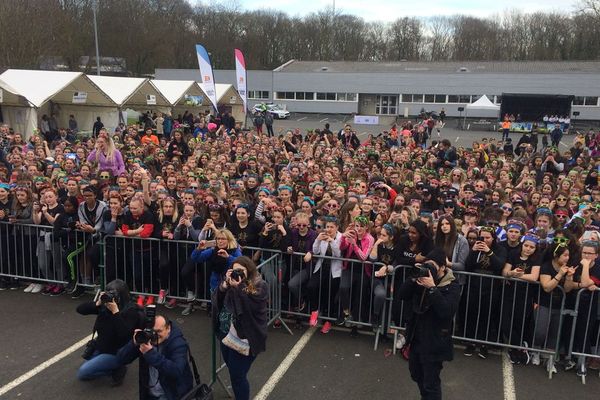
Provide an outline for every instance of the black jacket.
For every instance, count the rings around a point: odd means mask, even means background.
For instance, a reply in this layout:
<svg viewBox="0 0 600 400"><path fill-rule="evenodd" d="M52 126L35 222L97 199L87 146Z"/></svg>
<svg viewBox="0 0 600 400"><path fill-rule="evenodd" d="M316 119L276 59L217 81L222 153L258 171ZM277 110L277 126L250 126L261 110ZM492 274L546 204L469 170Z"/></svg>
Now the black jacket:
<svg viewBox="0 0 600 400"><path fill-rule="evenodd" d="M410 357L420 357L422 362L430 362L451 361L453 357L453 348L452 337L454 316L458 308L460 297L460 286L450 270L449 269L433 291L426 290L411 279L404 282L399 289L399 299L407 301L412 300L413 312L407 326L407 344L410 344Z"/></svg>
<svg viewBox="0 0 600 400"><path fill-rule="evenodd" d="M166 341L160 344L161 352L157 350L156 346L145 354L140 353L139 349L131 340L117 352L117 356L121 364L129 364L139 357L139 399L142 400L148 399L149 373L149 365L158 370L159 374L159 381L169 400L179 400L188 392L193 388L193 379L188 360L189 348L187 342L178 326L172 323L170 334Z"/></svg>
<svg viewBox="0 0 600 400"><path fill-rule="evenodd" d="M119 349L132 338L134 330L140 326L141 318L141 313L139 307L132 305L113 315L104 305L98 306L92 301L78 305L77 309L78 313L84 315L97 315L94 327L96 334L96 349L101 353L116 354Z"/></svg>
<svg viewBox="0 0 600 400"><path fill-rule="evenodd" d="M256 293L252 295L248 294L244 291L245 283L236 288L231 287L224 291L218 288L212 293L212 315L214 331L220 341L224 336L219 330L219 315L223 307L233 314L235 322L235 328L240 338L249 340L251 354L255 356L266 350L267 329L268 315L267 305L270 291L267 284L264 280L260 279L255 282L256 289Z"/></svg>

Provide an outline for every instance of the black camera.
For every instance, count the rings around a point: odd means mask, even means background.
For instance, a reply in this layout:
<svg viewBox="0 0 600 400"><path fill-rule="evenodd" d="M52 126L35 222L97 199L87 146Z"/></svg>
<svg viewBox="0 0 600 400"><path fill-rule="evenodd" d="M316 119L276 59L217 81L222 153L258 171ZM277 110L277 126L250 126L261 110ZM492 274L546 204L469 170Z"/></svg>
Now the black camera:
<svg viewBox="0 0 600 400"><path fill-rule="evenodd" d="M134 342L138 347L142 344L149 343L156 343L158 339L157 333L154 330L155 321L156 313L156 305L152 304L145 307L144 319L143 324L143 330L136 332L134 336Z"/></svg>
<svg viewBox="0 0 600 400"><path fill-rule="evenodd" d="M101 294L99 299L102 304L113 302L113 301L118 302L116 293L112 291L108 291Z"/></svg>
<svg viewBox="0 0 600 400"><path fill-rule="evenodd" d="M432 263L428 262L426 262L420 265L415 265L411 272L412 276L412 278L417 279L425 277L429 277L430 273L434 280L437 274L437 270L436 266Z"/></svg>
<svg viewBox="0 0 600 400"><path fill-rule="evenodd" d="M243 280L246 278L245 273L242 271L241 270L233 269L230 276L232 280L236 281Z"/></svg>

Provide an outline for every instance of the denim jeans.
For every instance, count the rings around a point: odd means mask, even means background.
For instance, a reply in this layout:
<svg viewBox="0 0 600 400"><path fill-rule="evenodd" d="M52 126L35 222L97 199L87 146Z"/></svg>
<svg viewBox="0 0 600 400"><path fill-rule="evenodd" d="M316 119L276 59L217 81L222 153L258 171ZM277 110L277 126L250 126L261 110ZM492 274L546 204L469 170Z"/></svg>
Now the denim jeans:
<svg viewBox="0 0 600 400"><path fill-rule="evenodd" d="M228 368L235 399L238 400L249 400L250 396L250 386L247 378L247 374L252 364L256 357L251 355L245 356L230 348L221 343L221 350L223 358Z"/></svg>
<svg viewBox="0 0 600 400"><path fill-rule="evenodd" d="M98 353L96 352L92 358L84 362L79 368L77 376L79 380L90 380L104 376L110 376L113 370L114 370L121 366L116 355L104 353Z"/></svg>

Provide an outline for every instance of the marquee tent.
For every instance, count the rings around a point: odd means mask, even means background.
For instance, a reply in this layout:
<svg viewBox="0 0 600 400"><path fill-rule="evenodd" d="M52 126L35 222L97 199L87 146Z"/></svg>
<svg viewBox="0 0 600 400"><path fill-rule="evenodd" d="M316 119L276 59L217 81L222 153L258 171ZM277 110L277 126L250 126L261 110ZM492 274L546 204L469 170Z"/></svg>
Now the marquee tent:
<svg viewBox="0 0 600 400"><path fill-rule="evenodd" d="M492 103L486 95L482 95L478 100L473 103L466 105L466 113L473 116L498 117L498 113L500 109L500 106Z"/></svg>
<svg viewBox="0 0 600 400"><path fill-rule="evenodd" d="M119 121L127 124L127 114L122 112L126 109L131 109L138 112L155 111L165 112L169 110L170 104L160 91L145 78L120 77L106 76L88 75L88 78L92 81L112 99L118 107Z"/></svg>
<svg viewBox="0 0 600 400"><path fill-rule="evenodd" d="M245 117L243 102L241 97L235 88L230 84L216 84L217 104L220 112L228 112L234 117L236 121L243 122Z"/></svg>
<svg viewBox="0 0 600 400"><path fill-rule="evenodd" d="M31 105L25 97L19 94L17 90L12 87L0 79L0 120L13 128L15 132L21 133L26 132L32 132L37 126L37 122L35 118L35 112L33 112Z"/></svg>
<svg viewBox="0 0 600 400"><path fill-rule="evenodd" d="M115 102L83 73L79 72L25 70L10 69L0 75L0 79L13 88L21 95L27 99L34 111L36 124L43 114L55 114L59 126L67 126L70 113L76 115L80 130L91 129L96 117L100 116L108 128L116 127L118 123L118 115ZM32 132L24 132L25 136L30 136Z"/></svg>

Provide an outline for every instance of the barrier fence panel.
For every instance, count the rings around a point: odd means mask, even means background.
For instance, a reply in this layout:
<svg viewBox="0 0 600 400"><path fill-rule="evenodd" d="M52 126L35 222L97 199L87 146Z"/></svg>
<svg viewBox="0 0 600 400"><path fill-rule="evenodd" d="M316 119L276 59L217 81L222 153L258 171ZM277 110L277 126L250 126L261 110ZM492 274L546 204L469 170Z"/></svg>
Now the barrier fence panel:
<svg viewBox="0 0 600 400"><path fill-rule="evenodd" d="M4 281L17 279L48 284L75 284L90 287L101 286L116 278L123 279L134 294L156 295L162 290L168 293L168 297L189 302L195 300L210 304L211 287L215 287L225 267L208 256L201 262L192 261L191 254L197 246L195 242L114 236L101 237L73 229L57 229L47 226L0 222L0 275ZM562 354L585 373L586 359L600 361L600 290L582 289L570 295L575 300L567 302L567 295L560 285L550 293L545 292L539 283L493 275L453 271L461 286L461 301L455 318L454 339L469 343L526 351L546 357L550 378L555 359ZM401 301L396 297L399 286L411 277L411 266L397 265L391 274L377 278L374 273L384 265L365 261L302 253L284 253L276 250L245 247L242 252L258 261L258 267L269 286L269 325L282 325L292 333L283 320L283 315L298 319L308 319L312 311L318 311L320 320L337 322L348 327L373 327L376 350L381 333L394 332L394 354L412 312L410 301ZM213 380L219 380L218 375L224 363L215 361Z"/></svg>
<svg viewBox="0 0 600 400"><path fill-rule="evenodd" d="M569 357L575 356L576 361L576 368L584 384L587 371L587 361L600 366L600 289L594 288L593 290L585 289L580 289L577 293L572 315L574 319L571 326L569 346Z"/></svg>
<svg viewBox="0 0 600 400"><path fill-rule="evenodd" d="M565 291L559 286L550 293L544 292L539 283L492 275L453 271L456 278L461 284L461 297L458 311L455 317L454 339L474 344L522 350L544 355L547 359L549 378L552 373L552 367L561 349L560 343L565 343L561 336L565 312ZM394 352L398 346L399 332L404 330L412 312L410 301L398 301L394 291L408 279L413 279L410 272L413 266L398 266L394 269L392 295L387 299L390 303L388 319L389 328L394 332ZM567 347L563 345L562 351L567 354Z"/></svg>
<svg viewBox="0 0 600 400"><path fill-rule="evenodd" d="M55 229L50 226L0 222L0 275L10 279L20 279L42 284L75 284L90 287L102 284L102 276L99 270L99 251L98 242L100 238L91 234L73 229Z"/></svg>

